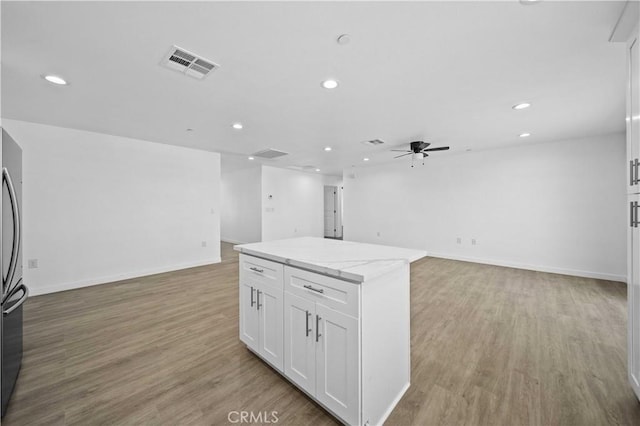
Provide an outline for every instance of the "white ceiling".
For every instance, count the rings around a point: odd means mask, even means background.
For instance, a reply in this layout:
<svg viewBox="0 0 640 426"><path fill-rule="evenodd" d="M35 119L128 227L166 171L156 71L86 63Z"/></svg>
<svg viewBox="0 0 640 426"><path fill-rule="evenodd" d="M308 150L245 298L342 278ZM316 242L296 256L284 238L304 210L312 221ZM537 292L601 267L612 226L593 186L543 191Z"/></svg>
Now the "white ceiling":
<svg viewBox="0 0 640 426"><path fill-rule="evenodd" d="M365 155L373 164L393 159L392 146L420 138L438 145L451 145L452 151L432 154L440 156L470 149L483 149L624 131L625 103L625 46L607 42L624 2L545 2L525 7L516 0L505 2L314 2L290 3L248 2L2 2L2 109L4 117L112 134L232 154L246 155L270 147L291 153L285 158L265 163L279 166L312 165L329 174L340 174L342 167L360 166ZM220 64L221 68L201 82L157 65L173 43ZM40 77L46 73L60 74L71 83L66 87L52 86ZM321 81L330 77L340 80L340 86L332 91L321 88ZM363 142L378 137L387 143L381 148L366 147ZM529 100L534 106L524 111L511 110L512 104ZM352 35L349 45L337 45L336 36L345 33ZM230 127L238 120L246 126L240 132ZM517 138L521 132L533 133L528 139ZM334 148L329 154L323 150L328 144Z"/></svg>

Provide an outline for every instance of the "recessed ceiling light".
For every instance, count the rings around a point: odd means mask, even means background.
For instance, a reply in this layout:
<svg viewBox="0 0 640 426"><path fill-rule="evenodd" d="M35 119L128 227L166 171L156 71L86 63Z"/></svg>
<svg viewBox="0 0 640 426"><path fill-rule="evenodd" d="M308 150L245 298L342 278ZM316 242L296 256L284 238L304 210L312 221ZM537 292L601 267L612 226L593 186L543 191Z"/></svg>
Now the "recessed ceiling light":
<svg viewBox="0 0 640 426"><path fill-rule="evenodd" d="M528 108L532 105L531 104L526 102L522 102L524 103L515 104L517 105L512 106L512 109L516 110L520 110Z"/></svg>
<svg viewBox="0 0 640 426"><path fill-rule="evenodd" d="M53 75L45 75L43 78L49 82L58 85L67 85L68 83L61 77Z"/></svg>
<svg viewBox="0 0 640 426"><path fill-rule="evenodd" d="M249 155L248 160L254 160L254 157L250 156Z"/></svg>
<svg viewBox="0 0 640 426"><path fill-rule="evenodd" d="M320 169L318 168L315 169L316 172L320 172Z"/></svg>
<svg viewBox="0 0 640 426"><path fill-rule="evenodd" d="M368 159L370 158L363 158L363 162L364 160L365 162L370 160Z"/></svg>
<svg viewBox="0 0 640 426"><path fill-rule="evenodd" d="M322 82L322 87L323 87L327 89L334 89L338 86L338 82L337 81L332 79L329 79Z"/></svg>
<svg viewBox="0 0 640 426"><path fill-rule="evenodd" d="M237 123L233 123L232 127L237 130L243 129L243 124L238 122Z"/></svg>
<svg viewBox="0 0 640 426"><path fill-rule="evenodd" d="M326 152L332 151L332 148L328 146L324 148L324 151L328 151Z"/></svg>
<svg viewBox="0 0 640 426"><path fill-rule="evenodd" d="M531 136L531 134L529 133L523 133L519 135L519 137L523 138Z"/></svg>

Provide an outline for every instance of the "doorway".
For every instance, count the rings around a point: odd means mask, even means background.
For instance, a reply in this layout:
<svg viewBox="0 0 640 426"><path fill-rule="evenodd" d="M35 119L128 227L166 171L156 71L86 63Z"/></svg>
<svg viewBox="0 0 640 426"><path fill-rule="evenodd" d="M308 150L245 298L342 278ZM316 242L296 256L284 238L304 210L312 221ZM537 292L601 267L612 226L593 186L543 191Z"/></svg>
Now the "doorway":
<svg viewBox="0 0 640 426"><path fill-rule="evenodd" d="M342 219L342 186L324 186L324 234L325 238L342 239L343 232Z"/></svg>

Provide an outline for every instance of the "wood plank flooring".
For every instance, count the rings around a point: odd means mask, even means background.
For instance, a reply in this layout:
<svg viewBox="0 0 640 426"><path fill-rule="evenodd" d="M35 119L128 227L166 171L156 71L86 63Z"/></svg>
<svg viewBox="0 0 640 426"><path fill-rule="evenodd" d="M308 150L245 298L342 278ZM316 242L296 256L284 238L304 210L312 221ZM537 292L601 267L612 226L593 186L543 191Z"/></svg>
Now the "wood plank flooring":
<svg viewBox="0 0 640 426"><path fill-rule="evenodd" d="M209 425L228 424L229 411L251 411L268 415L276 411L279 425L336 424L332 417L250 352L238 340L237 256L228 244L223 244L223 263L32 298L25 304L25 353L20 378L3 425ZM640 406L626 380L626 286L620 283L428 258L412 264L412 374L411 387L387 421L388 425L640 425Z"/></svg>

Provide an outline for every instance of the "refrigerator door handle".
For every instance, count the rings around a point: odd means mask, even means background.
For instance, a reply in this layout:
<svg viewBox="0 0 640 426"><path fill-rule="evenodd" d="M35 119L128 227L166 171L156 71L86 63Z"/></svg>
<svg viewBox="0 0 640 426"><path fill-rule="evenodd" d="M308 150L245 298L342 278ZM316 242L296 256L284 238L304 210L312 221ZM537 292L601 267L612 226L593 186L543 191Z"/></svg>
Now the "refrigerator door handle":
<svg viewBox="0 0 640 426"><path fill-rule="evenodd" d="M14 286L7 289L7 290L0 300L0 302L3 306L13 295L15 295L19 289L22 283L22 278L20 278L15 284Z"/></svg>
<svg viewBox="0 0 640 426"><path fill-rule="evenodd" d="M13 236L11 258L9 268L6 277L3 277L3 292L10 286L15 274L17 263L20 239L20 219L15 188L8 170L5 166L2 170L3 183L6 181L11 203L13 222Z"/></svg>
<svg viewBox="0 0 640 426"><path fill-rule="evenodd" d="M7 310L3 310L3 316L6 316L10 314L20 306L27 300L29 294L28 289L25 284L21 284L17 287L15 287L15 290L11 293L12 295L16 293L20 290L23 290L24 294L23 295L18 302L17 302Z"/></svg>

